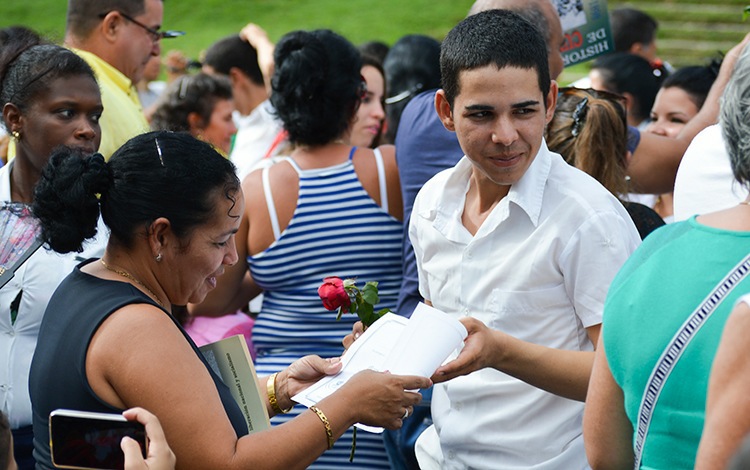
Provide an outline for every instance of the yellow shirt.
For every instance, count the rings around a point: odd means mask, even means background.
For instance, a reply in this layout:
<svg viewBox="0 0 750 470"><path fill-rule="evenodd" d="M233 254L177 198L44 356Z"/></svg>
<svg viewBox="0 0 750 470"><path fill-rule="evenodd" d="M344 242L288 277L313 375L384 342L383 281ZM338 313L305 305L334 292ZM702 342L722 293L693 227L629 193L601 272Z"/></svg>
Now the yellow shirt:
<svg viewBox="0 0 750 470"><path fill-rule="evenodd" d="M89 52L76 49L71 49L88 63L94 71L100 86L104 110L100 122L102 137L99 151L107 160L123 144L131 138L149 130L149 125L144 115L137 91L130 80L117 69L94 54Z"/></svg>

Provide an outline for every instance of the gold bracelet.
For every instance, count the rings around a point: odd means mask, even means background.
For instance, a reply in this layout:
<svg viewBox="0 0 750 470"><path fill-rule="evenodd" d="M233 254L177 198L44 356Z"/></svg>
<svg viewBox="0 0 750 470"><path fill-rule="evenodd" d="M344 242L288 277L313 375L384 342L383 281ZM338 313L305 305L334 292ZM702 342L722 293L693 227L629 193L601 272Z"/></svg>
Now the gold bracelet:
<svg viewBox="0 0 750 470"><path fill-rule="evenodd" d="M318 408L315 406L310 406L310 410L316 413L319 418L322 422L324 426L327 437L328 449L332 448L335 442L333 435L332 429L329 421L325 414Z"/></svg>
<svg viewBox="0 0 750 470"><path fill-rule="evenodd" d="M278 373L273 373L267 380L267 389L268 399L272 409L276 414L284 414L288 413L292 410L293 406L286 409L281 409L277 400L275 387L275 383L276 377Z"/></svg>

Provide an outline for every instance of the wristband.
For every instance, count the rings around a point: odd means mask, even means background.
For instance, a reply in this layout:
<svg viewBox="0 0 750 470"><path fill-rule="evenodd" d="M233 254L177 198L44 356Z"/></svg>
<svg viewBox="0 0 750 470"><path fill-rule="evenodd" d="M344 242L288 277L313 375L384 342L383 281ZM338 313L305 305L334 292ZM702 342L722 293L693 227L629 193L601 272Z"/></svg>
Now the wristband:
<svg viewBox="0 0 750 470"><path fill-rule="evenodd" d="M275 380L278 373L275 373L268 377L267 384L267 389L268 399L272 409L276 414L284 414L288 413L292 410L293 406L286 409L281 409L277 400L275 386Z"/></svg>

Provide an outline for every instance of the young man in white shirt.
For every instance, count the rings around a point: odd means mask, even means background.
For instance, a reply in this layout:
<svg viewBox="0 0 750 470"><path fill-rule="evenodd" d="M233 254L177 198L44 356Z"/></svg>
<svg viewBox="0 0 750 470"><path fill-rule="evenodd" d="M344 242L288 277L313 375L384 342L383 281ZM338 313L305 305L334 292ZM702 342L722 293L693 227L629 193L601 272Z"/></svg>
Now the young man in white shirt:
<svg viewBox="0 0 750 470"><path fill-rule="evenodd" d="M492 9L466 18L448 34L441 48L441 71L444 88L436 93L436 109L445 127L455 133L466 156L456 165L431 179L416 196L409 233L416 253L421 293L426 301L461 320L470 332L460 356L436 371L435 382L451 381L434 386L432 408L434 424L419 437L416 450L421 469L484 468L587 469L582 439L581 421L594 347L598 339L604 300L610 281L641 239L621 203L596 181L565 163L559 155L549 152L543 139L544 127L554 113L558 85L550 79L545 40L534 26L513 12Z"/></svg>

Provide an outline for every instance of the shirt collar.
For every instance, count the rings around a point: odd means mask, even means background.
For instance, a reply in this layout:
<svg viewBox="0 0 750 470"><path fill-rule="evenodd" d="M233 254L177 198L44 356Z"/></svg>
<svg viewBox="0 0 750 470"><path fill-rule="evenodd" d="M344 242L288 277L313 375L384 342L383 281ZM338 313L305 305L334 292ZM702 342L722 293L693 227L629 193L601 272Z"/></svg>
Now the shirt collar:
<svg viewBox="0 0 750 470"><path fill-rule="evenodd" d="M526 213L532 223L537 227L540 217L545 188L552 165L552 157L543 139L539 151L527 170L518 182L511 187L507 196L494 208L492 213L485 221L480 231L484 233L490 233L497 225L509 216L509 204L513 203ZM461 223L461 217L464 207L473 165L470 159L464 156L456 165L447 178L444 188L435 208L430 208L423 212L422 216L433 220L434 227L446 236L450 240L458 242L465 241L470 237Z"/></svg>
<svg viewBox="0 0 750 470"><path fill-rule="evenodd" d="M123 90L126 94L130 94L134 87L131 80L116 68L96 55L90 52L78 49L71 48L71 50L81 57L91 66L99 80L101 80L100 76L105 76L119 88Z"/></svg>
<svg viewBox="0 0 750 470"><path fill-rule="evenodd" d="M547 147L543 138L539 150L539 151L527 170L518 182L511 186L509 193L506 197L508 201L514 203L522 209L526 213L533 224L537 226L539 221L544 193L545 188L551 168L552 161L551 154Z"/></svg>

